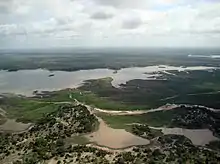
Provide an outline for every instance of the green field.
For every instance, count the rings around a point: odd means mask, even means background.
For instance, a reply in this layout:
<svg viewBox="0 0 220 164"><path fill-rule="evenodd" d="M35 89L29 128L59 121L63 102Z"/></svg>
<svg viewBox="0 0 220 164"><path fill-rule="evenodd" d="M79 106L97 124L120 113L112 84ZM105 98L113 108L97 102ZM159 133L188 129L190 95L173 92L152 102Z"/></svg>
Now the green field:
<svg viewBox="0 0 220 164"><path fill-rule="evenodd" d="M52 103L48 102L44 102L30 99L31 98L19 97L14 96L12 97L6 97L3 99L1 99L0 107L7 112L7 115L5 115L9 118L14 118L18 120L16 121L27 122L35 122L37 121L45 115L52 112L56 111L59 105L57 104Z"/></svg>
<svg viewBox="0 0 220 164"><path fill-rule="evenodd" d="M49 98L37 99L43 102L74 102L74 99L78 100L80 102L84 103L88 105L94 106L98 108L109 110L129 110L146 109L146 107L142 106L134 106L127 104L123 102L112 100L109 98L105 97L101 97L98 95L90 91L86 91L79 88L80 89L68 90L69 89L52 92L52 94ZM70 94L71 96L73 98L70 98Z"/></svg>
<svg viewBox="0 0 220 164"><path fill-rule="evenodd" d="M144 124L148 124L150 126L157 127L161 127L165 125L169 127L170 121L173 117L174 116L170 113L159 112L155 112L153 113L144 114L136 115L112 115L100 113L96 114L103 119L110 127L118 129L125 129L130 125L134 123Z"/></svg>
<svg viewBox="0 0 220 164"><path fill-rule="evenodd" d="M116 115L112 115L100 113L97 113L97 116L101 117L106 123L107 124L111 127L117 129L125 129L130 125L133 123L145 123L144 121L144 117L141 115L136 115L128 116L130 115L124 116Z"/></svg>

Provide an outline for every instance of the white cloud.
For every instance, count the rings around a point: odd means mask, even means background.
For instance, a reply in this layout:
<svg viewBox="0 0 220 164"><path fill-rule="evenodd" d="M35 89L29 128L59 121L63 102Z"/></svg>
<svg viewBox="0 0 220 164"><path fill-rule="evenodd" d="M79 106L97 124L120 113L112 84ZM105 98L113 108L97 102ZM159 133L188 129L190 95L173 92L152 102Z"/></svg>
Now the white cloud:
<svg viewBox="0 0 220 164"><path fill-rule="evenodd" d="M86 46L94 45L99 46L116 46L120 44L126 46L134 45L141 46L153 46L151 45L166 46L220 46L220 2L213 0L199 0L195 1L187 0L139 0L138 2L133 0L27 0L0 0L0 42L5 42L2 48L7 47L13 47L15 40L13 40L14 36L22 38L22 43L18 43L17 45L25 46L37 43L40 44L35 40L41 40L44 46L43 40L50 40L51 43L55 42L59 45L64 44ZM131 43L135 40L135 44Z"/></svg>

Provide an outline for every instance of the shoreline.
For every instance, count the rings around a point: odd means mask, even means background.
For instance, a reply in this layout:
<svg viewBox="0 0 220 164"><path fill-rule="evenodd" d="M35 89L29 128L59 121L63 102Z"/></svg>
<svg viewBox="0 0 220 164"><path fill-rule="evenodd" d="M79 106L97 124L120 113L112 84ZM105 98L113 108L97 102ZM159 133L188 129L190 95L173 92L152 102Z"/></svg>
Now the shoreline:
<svg viewBox="0 0 220 164"><path fill-rule="evenodd" d="M64 70L53 71L43 68L33 69L29 69L19 70L15 72L7 72L3 70L0 70L0 75L1 73L3 78L3 82L5 77L5 81L2 86L2 93L16 93L25 96L31 96L34 90L43 91L58 91L67 88L77 88L82 85L85 80L94 79L98 79L106 77L110 77L113 78L112 85L117 88L122 84L126 83L128 81L136 79L149 80L161 80L156 78L152 78L152 73L156 72L159 74L164 71L170 71L175 70L179 72L190 71L196 71L194 70L202 71L206 71L220 69L220 67L203 66L199 65L186 67L169 65L149 65L151 66L135 67L127 67L118 69L117 73L114 73L114 69L108 68L83 69L71 71L62 71ZM22 80L25 78L29 79L31 84L31 79L34 78L31 74L31 70L37 78L38 75L38 78L39 84L45 84L43 85L26 85L28 86L22 89L22 85L26 84L26 82ZM15 75L19 77L16 78L21 78L20 81L15 88L10 89L10 85L13 85L13 83L8 83L9 78ZM59 78L66 78L66 82L60 81ZM51 83L52 80L54 84L51 86L46 83ZM52 77L48 77L52 73L55 75ZM77 77L73 78L70 77ZM132 77L131 75L132 72Z"/></svg>
<svg viewBox="0 0 220 164"><path fill-rule="evenodd" d="M51 73L56 72L70 72L90 70L101 69L107 69L115 71L117 71L128 68L141 68L155 66L161 67L172 66L177 67L179 67L178 66L174 64L170 65L164 64L148 64L144 65L140 65L130 66L130 65L118 68L102 66L98 66L94 68L82 68L68 69L69 68L64 69L60 68L58 69L54 69L39 67L32 68L30 67L22 68L18 68L8 69L10 68L4 69L0 69L0 73L1 71L14 72L22 71L33 70L45 70L51 72ZM189 67L209 67L206 64L194 65L189 64L187 67L187 65L183 65L179 66L181 68L185 69ZM214 66L211 68L218 68L218 66ZM186 57L190 57L192 56L188 56Z"/></svg>

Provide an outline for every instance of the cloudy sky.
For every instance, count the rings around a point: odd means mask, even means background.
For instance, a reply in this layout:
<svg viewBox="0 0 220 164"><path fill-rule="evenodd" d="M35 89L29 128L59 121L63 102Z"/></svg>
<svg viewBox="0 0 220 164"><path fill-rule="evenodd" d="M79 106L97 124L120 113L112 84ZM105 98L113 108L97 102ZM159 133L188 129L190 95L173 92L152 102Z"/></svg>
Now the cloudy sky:
<svg viewBox="0 0 220 164"><path fill-rule="evenodd" d="M220 47L220 0L0 0L0 48L37 48L60 47L88 47L93 46L98 47L120 46L162 47Z"/></svg>

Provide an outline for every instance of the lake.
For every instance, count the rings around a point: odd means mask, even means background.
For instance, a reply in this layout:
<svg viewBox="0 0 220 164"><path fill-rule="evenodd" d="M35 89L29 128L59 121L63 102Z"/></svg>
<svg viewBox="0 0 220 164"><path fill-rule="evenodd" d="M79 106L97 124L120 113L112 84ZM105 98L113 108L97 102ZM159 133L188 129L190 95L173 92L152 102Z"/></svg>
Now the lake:
<svg viewBox="0 0 220 164"><path fill-rule="evenodd" d="M159 72L165 71L164 72L171 70L183 71L196 70L205 70L216 69L213 67L204 67L200 66L196 67L185 67L163 66L149 66L147 67L139 67L125 68L121 69L116 72L114 70L106 69L81 70L72 72L58 71L54 71L52 72L44 69L30 70L21 70L14 72L10 72L2 70L0 72L0 93L13 93L26 95L31 96L34 90L45 91L50 91L63 89L68 88L74 88L80 86L85 80L102 78L107 77L113 77L112 85L117 87L121 84L123 84L130 80L137 79L147 79L151 80L162 75Z"/></svg>

